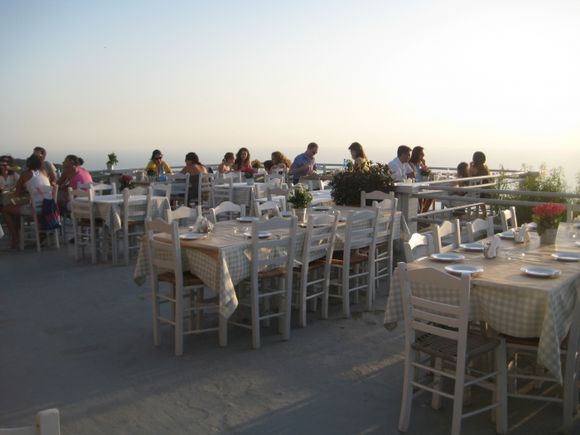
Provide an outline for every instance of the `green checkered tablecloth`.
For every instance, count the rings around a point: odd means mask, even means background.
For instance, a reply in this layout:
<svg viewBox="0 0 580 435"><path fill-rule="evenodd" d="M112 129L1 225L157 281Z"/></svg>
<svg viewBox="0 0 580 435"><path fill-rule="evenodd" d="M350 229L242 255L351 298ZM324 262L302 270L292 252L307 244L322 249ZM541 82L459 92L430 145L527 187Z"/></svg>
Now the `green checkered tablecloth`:
<svg viewBox="0 0 580 435"><path fill-rule="evenodd" d="M475 321L482 320L488 323L494 330L504 334L522 338L539 337L538 361L562 382L560 344L568 332L576 299L580 291L580 263L557 261L550 255L556 251L579 250L575 244L562 239L559 245L539 246L538 236L534 234L530 242L523 244L516 244L512 241L503 241L498 257L492 260L485 259L482 254L462 252L466 257L464 263L483 267L484 272L472 279L472 292L470 312L470 319ZM388 299L384 318L385 326L389 329L403 319L403 310L397 273L395 272L391 292ZM530 265L550 267L561 270L561 276L554 278L536 278L524 274L520 269ZM444 293L432 291L428 285L420 291L422 295L442 302L458 304L458 299L452 292ZM443 270L448 263L443 263L426 258L408 265L410 269L428 267Z"/></svg>

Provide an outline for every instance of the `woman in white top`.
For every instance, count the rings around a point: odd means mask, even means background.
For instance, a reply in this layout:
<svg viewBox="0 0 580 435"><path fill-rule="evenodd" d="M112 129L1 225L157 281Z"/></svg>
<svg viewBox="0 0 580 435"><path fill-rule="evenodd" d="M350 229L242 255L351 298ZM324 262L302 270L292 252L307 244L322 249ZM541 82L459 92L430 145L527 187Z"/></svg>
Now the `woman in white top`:
<svg viewBox="0 0 580 435"><path fill-rule="evenodd" d="M37 212L39 212L43 201L47 196L44 187L50 187L50 181L45 171L42 167L42 160L37 156L33 154L27 160L27 169L23 171L19 179L16 184L15 191L15 196L22 196L27 195L31 197L35 205ZM4 206L2 212L8 227L11 240L11 247L15 249L19 246L20 215L25 211L29 210L29 205L24 206L12 204Z"/></svg>

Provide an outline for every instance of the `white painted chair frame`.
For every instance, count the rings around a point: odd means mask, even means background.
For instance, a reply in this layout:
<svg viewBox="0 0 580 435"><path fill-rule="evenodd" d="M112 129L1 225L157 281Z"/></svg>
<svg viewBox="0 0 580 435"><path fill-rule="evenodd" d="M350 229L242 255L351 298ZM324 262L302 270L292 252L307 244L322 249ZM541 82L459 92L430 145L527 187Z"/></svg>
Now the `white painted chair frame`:
<svg viewBox="0 0 580 435"><path fill-rule="evenodd" d="M494 236L494 227L493 216L489 216L485 219L478 218L473 221L465 223L466 237L468 242L474 242L478 240Z"/></svg>
<svg viewBox="0 0 580 435"><path fill-rule="evenodd" d="M60 426L60 414L58 409L53 408L40 411L36 414L35 421L35 425L22 427L8 428L0 428L0 435L61 435Z"/></svg>
<svg viewBox="0 0 580 435"><path fill-rule="evenodd" d="M508 208L500 211L500 216L502 228L502 231L506 231L517 228L518 226L517 218L516 214L516 210L514 206Z"/></svg>
<svg viewBox="0 0 580 435"><path fill-rule="evenodd" d="M408 263L415 261L420 258L428 256L434 253L434 247L433 238L430 233L413 233L408 241L404 242L404 249L405 261Z"/></svg>
<svg viewBox="0 0 580 435"><path fill-rule="evenodd" d="M434 224L432 226L432 230L435 253L449 252L458 248L461 243L460 223L458 219L454 219L453 221L443 221L440 225ZM449 238L451 242L443 246L443 241L444 239L449 241Z"/></svg>
<svg viewBox="0 0 580 435"><path fill-rule="evenodd" d="M209 217L212 222L216 223L220 220L232 220L238 217L245 217L245 205L239 205L229 201L226 201L221 203L215 207L211 208L209 212ZM221 215L225 215L226 219L220 219Z"/></svg>

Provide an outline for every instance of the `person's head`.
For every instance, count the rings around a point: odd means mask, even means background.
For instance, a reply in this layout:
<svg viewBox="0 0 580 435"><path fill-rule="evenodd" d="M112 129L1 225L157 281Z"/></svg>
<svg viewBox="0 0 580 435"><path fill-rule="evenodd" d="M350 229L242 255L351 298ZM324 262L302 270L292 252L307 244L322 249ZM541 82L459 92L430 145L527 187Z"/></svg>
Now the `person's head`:
<svg viewBox="0 0 580 435"><path fill-rule="evenodd" d="M484 153L480 151L476 151L473 155L472 161L473 159L474 166L479 167L485 165L486 161L486 157Z"/></svg>
<svg viewBox="0 0 580 435"><path fill-rule="evenodd" d="M423 160L424 156L424 148L421 146L416 146L412 149L411 156L409 162L416 164L420 163Z"/></svg>
<svg viewBox="0 0 580 435"><path fill-rule="evenodd" d="M263 162L264 169L266 170L268 174L271 172L271 169L274 164L273 160L267 160Z"/></svg>
<svg viewBox="0 0 580 435"><path fill-rule="evenodd" d="M318 146L316 143L312 142L310 143L309 143L307 147L306 154L311 158L312 158L317 154L318 150Z"/></svg>
<svg viewBox="0 0 580 435"><path fill-rule="evenodd" d="M13 165L14 163L14 159L9 155L4 155L0 156L0 166L3 170L7 169L9 174L13 173L14 171Z"/></svg>
<svg viewBox="0 0 580 435"><path fill-rule="evenodd" d="M161 151L157 149L156 149L152 152L151 159L151 160L157 162L161 162L163 158L163 155Z"/></svg>
<svg viewBox="0 0 580 435"><path fill-rule="evenodd" d="M367 158L365 153L361 144L357 142L353 142L349 147L350 152L353 159L360 158L366 159Z"/></svg>
<svg viewBox="0 0 580 435"><path fill-rule="evenodd" d="M236 155L235 163L238 164L244 164L249 166L250 162L250 153L248 149L244 147L243 147L238 150L238 151Z"/></svg>
<svg viewBox="0 0 580 435"><path fill-rule="evenodd" d="M279 151L276 151L271 154L271 158L273 165L276 165L283 164L287 167L290 167L291 163L291 162L283 153Z"/></svg>
<svg viewBox="0 0 580 435"><path fill-rule="evenodd" d="M467 162L460 162L457 167L457 177L460 178L464 178L469 177L469 166Z"/></svg>
<svg viewBox="0 0 580 435"><path fill-rule="evenodd" d="M82 159L75 155L70 154L72 155L67 155L63 161L63 167L67 168L80 166L81 164Z"/></svg>
<svg viewBox="0 0 580 435"><path fill-rule="evenodd" d="M84 163L84 159L80 157L77 157L79 167L80 165L81 167Z"/></svg>
<svg viewBox="0 0 580 435"><path fill-rule="evenodd" d="M33 153L26 161L26 165L28 169L33 170L40 170L42 167L42 160L37 154Z"/></svg>
<svg viewBox="0 0 580 435"><path fill-rule="evenodd" d="M43 162L46 157L47 153L45 148L38 146L33 148L33 154L37 155Z"/></svg>
<svg viewBox="0 0 580 435"><path fill-rule="evenodd" d="M400 145L397 150L397 156L401 162L405 163L409 161L411 154L411 148L405 145Z"/></svg>
<svg viewBox="0 0 580 435"><path fill-rule="evenodd" d="M231 152L226 152L222 161L226 164L231 165L234 163L235 159L235 157L233 153Z"/></svg>
<svg viewBox="0 0 580 435"><path fill-rule="evenodd" d="M186 154L185 158L185 162L188 164L200 164L199 159L197 154L193 152L190 152Z"/></svg>

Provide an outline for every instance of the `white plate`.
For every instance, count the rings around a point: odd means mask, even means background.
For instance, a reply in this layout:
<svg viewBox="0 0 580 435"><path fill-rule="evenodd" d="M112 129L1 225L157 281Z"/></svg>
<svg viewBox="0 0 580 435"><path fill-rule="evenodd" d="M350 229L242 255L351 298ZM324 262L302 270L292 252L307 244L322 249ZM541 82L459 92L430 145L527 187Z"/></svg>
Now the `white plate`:
<svg viewBox="0 0 580 435"><path fill-rule="evenodd" d="M239 217L236 219L238 222L247 223L251 223L255 221L259 220L259 218L250 216L247 216L243 217Z"/></svg>
<svg viewBox="0 0 580 435"><path fill-rule="evenodd" d="M484 248L484 246L480 243L475 242L473 243L465 243L460 245L461 248L467 251L483 252Z"/></svg>
<svg viewBox="0 0 580 435"><path fill-rule="evenodd" d="M430 255L430 258L437 261L447 262L451 262L463 260L465 259L465 256L461 254L449 252L450 253L435 253Z"/></svg>
<svg viewBox="0 0 580 435"><path fill-rule="evenodd" d="M513 231L511 230L509 230L498 234L500 238L505 239L514 239L515 237L515 235Z"/></svg>
<svg viewBox="0 0 580 435"><path fill-rule="evenodd" d="M560 261L564 261L573 262L580 261L580 255L579 253L567 252L557 252L552 254L552 257Z"/></svg>
<svg viewBox="0 0 580 435"><path fill-rule="evenodd" d="M313 209L311 210L318 211L329 211L333 208L332 207L326 206L316 206L311 208Z"/></svg>
<svg viewBox="0 0 580 435"><path fill-rule="evenodd" d="M292 212L286 211L284 211L280 213L280 216L284 218L288 218L293 216Z"/></svg>
<svg viewBox="0 0 580 435"><path fill-rule="evenodd" d="M482 267L465 264L452 264L454 265L449 265L445 267L446 271L452 274L458 275L483 273L484 269Z"/></svg>
<svg viewBox="0 0 580 435"><path fill-rule="evenodd" d="M272 233L264 231L260 231L262 232L258 232L258 238L268 238L272 236ZM250 232L246 232L243 234L247 237L251 237L252 235L252 233Z"/></svg>
<svg viewBox="0 0 580 435"><path fill-rule="evenodd" d="M523 266L520 270L526 274L531 276L538 277L553 277L561 275L561 271L557 269L547 267L529 266Z"/></svg>
<svg viewBox="0 0 580 435"><path fill-rule="evenodd" d="M196 240L200 239L207 238L208 235L205 233L188 232L180 235L179 238L183 240Z"/></svg>

